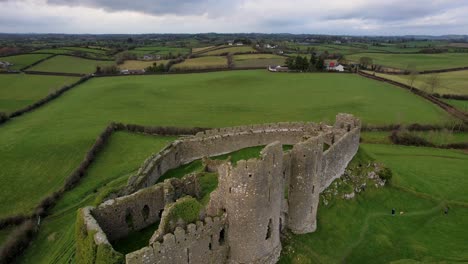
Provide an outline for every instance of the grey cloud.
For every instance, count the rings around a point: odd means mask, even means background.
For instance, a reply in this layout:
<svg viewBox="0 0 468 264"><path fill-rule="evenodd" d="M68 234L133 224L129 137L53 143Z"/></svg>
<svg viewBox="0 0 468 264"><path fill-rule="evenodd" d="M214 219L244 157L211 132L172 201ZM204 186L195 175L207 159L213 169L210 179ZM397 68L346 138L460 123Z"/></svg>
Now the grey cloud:
<svg viewBox="0 0 468 264"><path fill-rule="evenodd" d="M368 19L382 21L398 21L407 20L429 16L436 15L451 9L463 6L468 6L468 3L461 3L461 1L445 1L447 2L435 1L407 0L405 1L392 1L375 3L371 3L363 6L337 14L327 15L326 18L331 20L340 19Z"/></svg>
<svg viewBox="0 0 468 264"><path fill-rule="evenodd" d="M211 16L216 16L217 14L227 12L235 7L237 2L225 0L146 0L130 1L126 0L47 0L47 3L56 5L75 6L84 6L97 8L101 8L107 11L134 11L147 14L156 15L174 14L175 15L196 15L207 14Z"/></svg>

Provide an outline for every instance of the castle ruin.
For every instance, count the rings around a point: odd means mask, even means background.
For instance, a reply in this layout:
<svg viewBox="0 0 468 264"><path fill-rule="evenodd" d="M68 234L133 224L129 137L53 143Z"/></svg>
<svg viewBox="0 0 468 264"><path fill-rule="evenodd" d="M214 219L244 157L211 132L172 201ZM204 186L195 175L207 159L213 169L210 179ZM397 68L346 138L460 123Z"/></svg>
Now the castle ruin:
<svg viewBox="0 0 468 264"><path fill-rule="evenodd" d="M87 234L91 234L94 246L104 245L111 248L111 241L124 237L134 230L140 230L153 224L165 217L165 210L180 199L187 196L197 197L201 189L195 175L189 175L181 179L172 179L156 184L159 178L169 170L202 158L220 155L255 146L265 146L259 158L240 161L235 165L228 161L211 166L218 174L218 186L211 194L202 219L176 228L170 232L165 233L158 230L146 247L125 256L126 263L233 263L276 263L281 253L280 233L287 229L298 235L313 232L317 229L317 211L320 193L344 173L347 166L359 149L361 121L349 114L338 114L334 125L330 126L320 123L282 123L248 126L210 130L175 141L163 150L147 159L136 175L130 179L124 196L107 201L95 208L89 207L82 209L80 214ZM293 145L291 150L283 151L283 145Z"/></svg>

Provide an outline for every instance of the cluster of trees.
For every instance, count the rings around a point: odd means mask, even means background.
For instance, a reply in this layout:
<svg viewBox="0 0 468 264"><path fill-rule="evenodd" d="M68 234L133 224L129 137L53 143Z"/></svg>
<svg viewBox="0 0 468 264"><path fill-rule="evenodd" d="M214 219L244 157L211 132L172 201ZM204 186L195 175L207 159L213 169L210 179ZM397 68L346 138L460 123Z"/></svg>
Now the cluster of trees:
<svg viewBox="0 0 468 264"><path fill-rule="evenodd" d="M310 59L306 58L308 57L297 56L294 58L291 57L287 58L286 62L286 66L291 70L302 71L308 71L312 72L317 71L323 71L324 69L324 61L326 57L325 57L323 53L322 55L317 57L313 52Z"/></svg>
<svg viewBox="0 0 468 264"><path fill-rule="evenodd" d="M121 71L120 70L117 65L113 64L114 65L98 66L97 65L95 74L117 74Z"/></svg>
<svg viewBox="0 0 468 264"><path fill-rule="evenodd" d="M124 52L117 54L116 59L116 64L118 65L122 64L127 60L135 60L137 59L137 55L133 53L129 52Z"/></svg>
<svg viewBox="0 0 468 264"><path fill-rule="evenodd" d="M165 64L163 63L158 64L155 62L154 61L153 65L146 68L145 71L148 72L156 73L161 72L167 72L167 69Z"/></svg>

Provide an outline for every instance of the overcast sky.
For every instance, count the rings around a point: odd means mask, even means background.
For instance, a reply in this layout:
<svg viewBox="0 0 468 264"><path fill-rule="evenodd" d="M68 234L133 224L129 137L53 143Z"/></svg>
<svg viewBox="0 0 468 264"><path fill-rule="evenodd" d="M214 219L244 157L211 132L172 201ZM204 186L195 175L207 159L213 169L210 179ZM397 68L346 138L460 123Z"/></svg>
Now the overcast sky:
<svg viewBox="0 0 468 264"><path fill-rule="evenodd" d="M276 33L344 34L349 35L401 35L414 34L423 35L468 34L468 0L303 0L288 0L284 1L268 0L0 0L0 32L7 33L128 33L132 34L143 33L194 33L213 32L226 33L249 32Z"/></svg>

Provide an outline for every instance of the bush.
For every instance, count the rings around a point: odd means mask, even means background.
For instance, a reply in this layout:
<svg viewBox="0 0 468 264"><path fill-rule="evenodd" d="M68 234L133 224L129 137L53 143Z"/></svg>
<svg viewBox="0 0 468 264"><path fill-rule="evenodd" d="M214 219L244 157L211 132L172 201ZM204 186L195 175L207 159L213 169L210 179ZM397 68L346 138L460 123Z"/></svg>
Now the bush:
<svg viewBox="0 0 468 264"><path fill-rule="evenodd" d="M394 131L391 134L390 138L392 142L393 143L398 145L415 146L419 146L434 147L435 145L427 140L418 136L405 131L404 132Z"/></svg>
<svg viewBox="0 0 468 264"><path fill-rule="evenodd" d="M29 220L16 229L8 238L1 247L0 252L0 264L13 263L16 257L17 257L24 251L31 241L36 231L35 224L33 220Z"/></svg>
<svg viewBox="0 0 468 264"><path fill-rule="evenodd" d="M7 114L3 112L0 112L0 124L6 122L9 118Z"/></svg>
<svg viewBox="0 0 468 264"><path fill-rule="evenodd" d="M385 167L379 171L378 174L379 178L381 178L383 180L390 181L392 178L393 174L391 170L389 168Z"/></svg>

